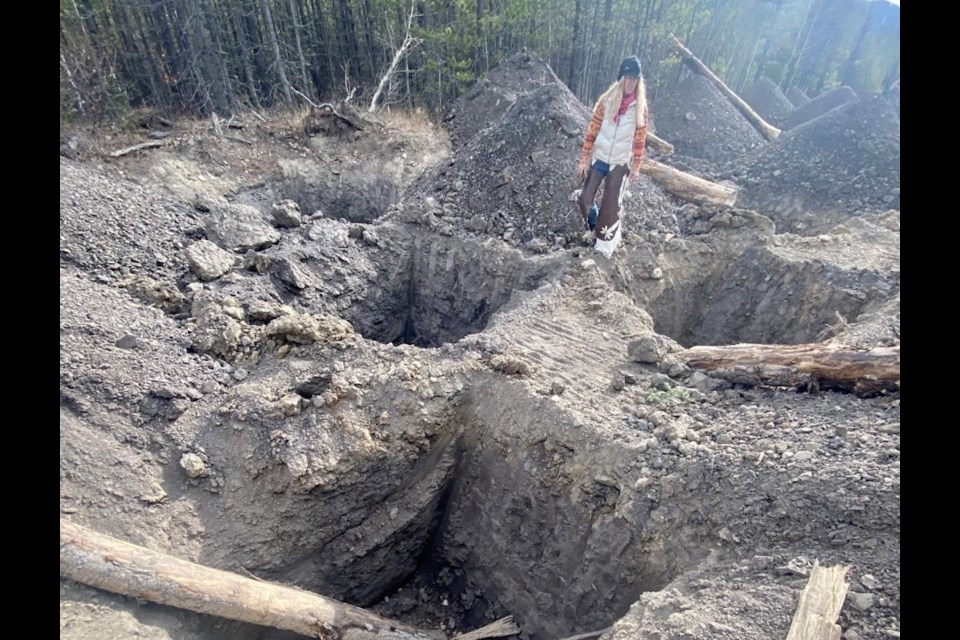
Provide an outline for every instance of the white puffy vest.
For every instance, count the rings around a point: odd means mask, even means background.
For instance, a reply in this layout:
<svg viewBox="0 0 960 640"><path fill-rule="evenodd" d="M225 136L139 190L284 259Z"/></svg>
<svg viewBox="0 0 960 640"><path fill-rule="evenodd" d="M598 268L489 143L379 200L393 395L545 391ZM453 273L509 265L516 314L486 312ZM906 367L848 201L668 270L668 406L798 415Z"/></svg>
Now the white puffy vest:
<svg viewBox="0 0 960 640"><path fill-rule="evenodd" d="M629 164L632 154L633 141L637 120L637 105L635 100L620 117L617 123L612 122L609 117L609 113L605 113L600 130L594 143L592 156L594 160L600 160L612 166Z"/></svg>

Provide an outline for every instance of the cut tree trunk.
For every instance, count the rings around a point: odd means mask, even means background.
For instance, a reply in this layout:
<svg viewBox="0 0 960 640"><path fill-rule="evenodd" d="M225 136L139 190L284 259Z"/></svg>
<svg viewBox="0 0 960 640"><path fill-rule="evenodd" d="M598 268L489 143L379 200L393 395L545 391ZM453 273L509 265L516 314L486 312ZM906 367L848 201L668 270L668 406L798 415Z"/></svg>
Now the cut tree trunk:
<svg viewBox="0 0 960 640"><path fill-rule="evenodd" d="M679 358L692 368L708 371L714 376L740 384L851 390L861 395L872 395L881 391L900 389L900 345L884 346L866 349L849 347L838 343L827 342L793 345L741 344L725 346L696 346L678 354Z"/></svg>
<svg viewBox="0 0 960 640"><path fill-rule="evenodd" d="M807 584L801 593L796 611L786 640L840 640L842 629L836 622L843 604L848 588L846 577L850 567L840 565L828 568L822 567L815 561Z"/></svg>
<svg viewBox="0 0 960 640"><path fill-rule="evenodd" d="M672 44L682 55L684 63L694 72L707 78L728 98L755 128L768 140L774 140L780 135L781 130L768 123L718 77L688 49L683 45L675 35L670 34Z"/></svg>
<svg viewBox="0 0 960 640"><path fill-rule="evenodd" d="M640 172L646 174L672 194L682 199L699 204L717 204L732 207L736 200L737 190L728 186L717 184L681 171L669 166L648 158L644 158L640 167Z"/></svg>
<svg viewBox="0 0 960 640"><path fill-rule="evenodd" d="M296 632L311 637L341 637L347 640L447 640L444 632L419 629L331 599L291 587L255 580L224 571L206 567L107 536L61 518L60 523L60 575L82 583L116 593L197 612ZM520 631L509 618L462 636L471 639L514 635Z"/></svg>
<svg viewBox="0 0 960 640"><path fill-rule="evenodd" d="M646 144L663 155L672 155L675 149L673 145L652 133L648 132L646 138Z"/></svg>

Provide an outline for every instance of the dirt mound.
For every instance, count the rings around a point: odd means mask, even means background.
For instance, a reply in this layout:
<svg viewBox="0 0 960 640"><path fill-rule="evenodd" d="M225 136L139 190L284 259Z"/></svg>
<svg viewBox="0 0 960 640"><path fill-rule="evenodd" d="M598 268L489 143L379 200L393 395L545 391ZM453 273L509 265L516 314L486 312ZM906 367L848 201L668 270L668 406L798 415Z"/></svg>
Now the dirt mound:
<svg viewBox="0 0 960 640"><path fill-rule="evenodd" d="M576 98L541 59L526 52L512 57L456 104L451 121L455 150L449 166L412 188L408 201L423 207L429 220L444 233L458 232L497 236L511 243L541 251L579 241L584 227L571 194L579 185L574 178L590 110ZM623 207L627 230L674 230L673 213L677 205L644 175L634 181Z"/></svg>
<svg viewBox="0 0 960 640"><path fill-rule="evenodd" d="M794 107L798 107L810 101L809 96L801 89L794 87L789 87L786 92L785 95Z"/></svg>
<svg viewBox="0 0 960 640"><path fill-rule="evenodd" d="M752 207L777 221L778 230L817 231L851 215L900 208L900 121L890 105L880 96L859 100L785 133L773 144L748 163L736 179L743 187L739 202L741 206Z"/></svg>
<svg viewBox="0 0 960 640"><path fill-rule="evenodd" d="M135 274L158 278L171 276L184 270L186 266L182 248L187 237L203 233L200 214L187 205L169 198L157 197L138 185L122 178L112 178L103 173L60 157L60 256L62 262L74 265L94 274L99 281L108 282Z"/></svg>
<svg viewBox="0 0 960 640"><path fill-rule="evenodd" d="M793 128L820 116L834 109L857 99L857 95L851 87L842 86L822 94L798 107L787 118L784 124L785 128Z"/></svg>
<svg viewBox="0 0 960 640"><path fill-rule="evenodd" d="M793 111L794 106L781 90L778 85L768 78L762 77L753 83L742 95L743 99L768 122L778 127L783 127L788 116Z"/></svg>
<svg viewBox="0 0 960 640"><path fill-rule="evenodd" d="M652 105L652 118L656 123L658 135L674 145L677 154L707 160L713 163L721 163L738 158L763 144L763 138L713 84L701 76L694 74Z"/></svg>
<svg viewBox="0 0 960 640"><path fill-rule="evenodd" d="M464 144L483 128L498 120L519 97L545 85L563 84L543 59L531 52L522 52L511 57L490 71L487 76L476 83L467 94L455 102L445 119L453 144L457 146Z"/></svg>

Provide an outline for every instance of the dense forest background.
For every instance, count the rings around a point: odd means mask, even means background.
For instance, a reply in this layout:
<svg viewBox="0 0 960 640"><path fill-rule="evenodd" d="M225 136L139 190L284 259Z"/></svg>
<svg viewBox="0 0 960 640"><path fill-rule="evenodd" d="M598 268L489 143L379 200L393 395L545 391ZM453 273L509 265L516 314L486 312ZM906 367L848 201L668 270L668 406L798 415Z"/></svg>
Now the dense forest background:
<svg viewBox="0 0 960 640"><path fill-rule="evenodd" d="M860 92L881 92L900 76L900 5L882 0L60 0L60 119L111 120L144 106L168 113L230 114L238 110L297 104L306 96L315 101L347 98L367 107L406 37L408 46L379 95L377 105L422 106L437 114L469 85L504 58L524 47L541 55L579 98L589 104L615 77L617 66L624 55L639 54L652 97L686 72L667 44L672 32L737 92L764 75L786 89L794 86L812 96L841 84Z"/></svg>

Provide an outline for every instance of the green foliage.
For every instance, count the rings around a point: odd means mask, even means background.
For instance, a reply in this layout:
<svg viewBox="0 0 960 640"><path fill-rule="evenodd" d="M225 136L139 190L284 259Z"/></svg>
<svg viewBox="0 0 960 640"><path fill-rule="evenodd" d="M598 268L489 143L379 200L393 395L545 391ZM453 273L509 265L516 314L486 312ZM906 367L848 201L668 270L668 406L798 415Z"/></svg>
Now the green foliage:
<svg viewBox="0 0 960 640"><path fill-rule="evenodd" d="M676 386L667 390L655 389L649 389L644 396L644 403L654 405L667 405L684 404L693 400L689 389L682 386Z"/></svg>

